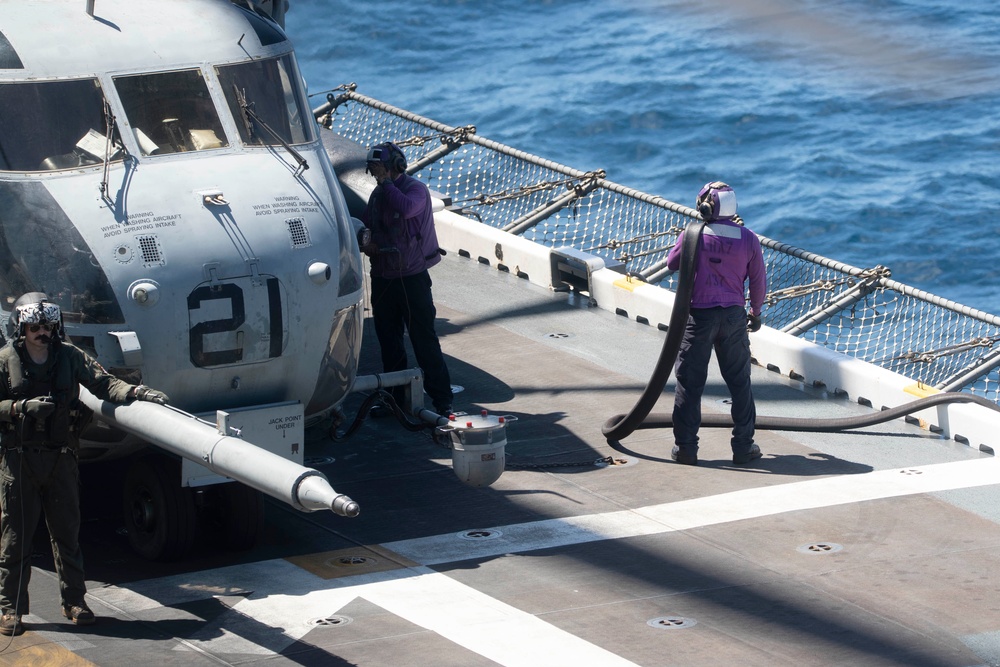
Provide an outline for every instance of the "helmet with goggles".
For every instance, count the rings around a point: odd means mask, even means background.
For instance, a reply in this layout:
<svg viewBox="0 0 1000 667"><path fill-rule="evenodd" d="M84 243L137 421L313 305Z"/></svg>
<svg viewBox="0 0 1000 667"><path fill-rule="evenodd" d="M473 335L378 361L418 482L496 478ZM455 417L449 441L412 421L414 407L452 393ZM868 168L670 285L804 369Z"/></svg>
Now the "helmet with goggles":
<svg viewBox="0 0 1000 667"><path fill-rule="evenodd" d="M24 336L27 328L44 327L60 335L62 326L62 317L59 305L50 301L45 293L39 292L31 292L23 295L16 300L13 306L10 318L10 323L14 332L20 337Z"/></svg>

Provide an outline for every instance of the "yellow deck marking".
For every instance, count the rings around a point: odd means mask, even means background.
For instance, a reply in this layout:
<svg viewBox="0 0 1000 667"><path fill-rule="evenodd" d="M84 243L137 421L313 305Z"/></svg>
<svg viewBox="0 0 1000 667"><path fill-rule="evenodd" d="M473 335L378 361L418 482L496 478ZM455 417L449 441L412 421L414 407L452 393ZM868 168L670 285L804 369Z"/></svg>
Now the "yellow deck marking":
<svg viewBox="0 0 1000 667"><path fill-rule="evenodd" d="M285 560L323 579L332 579L366 573L384 572L414 566L418 564L378 545L374 545L289 557Z"/></svg>

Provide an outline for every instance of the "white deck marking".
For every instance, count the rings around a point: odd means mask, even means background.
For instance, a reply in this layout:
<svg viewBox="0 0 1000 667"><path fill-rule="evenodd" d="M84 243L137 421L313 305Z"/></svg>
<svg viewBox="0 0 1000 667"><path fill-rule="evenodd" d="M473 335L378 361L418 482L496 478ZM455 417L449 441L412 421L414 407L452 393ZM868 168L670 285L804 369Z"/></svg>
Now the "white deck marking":
<svg viewBox="0 0 1000 667"><path fill-rule="evenodd" d="M314 629L308 620L332 616L356 598L363 598L396 615L506 667L599 665L611 667L627 666L633 663L425 566L602 540L671 532L801 510L1000 483L1000 459L989 458L802 481L629 510L497 527L504 535L480 542L461 539L454 533L388 543L383 546L418 563L418 567L330 579L321 578L282 559L216 569L95 590L92 596L130 615L148 616L157 610L214 596L247 596L205 626L185 642L209 653L276 654Z"/></svg>
<svg viewBox="0 0 1000 667"><path fill-rule="evenodd" d="M991 457L911 468L876 471L862 474L838 476L742 490L700 498L601 514L576 516L495 527L502 535L494 539L477 541L456 539L455 533L385 543L383 546L418 563L431 565L603 540L671 532L795 511L908 495L996 484L1000 484L1000 459Z"/></svg>
<svg viewBox="0 0 1000 667"><path fill-rule="evenodd" d="M418 567L326 580L281 559L200 572L205 579L227 582L229 590L247 589L255 591L232 608L237 613L225 612L188 637L178 650L189 650L188 645L213 654L275 655L314 629L308 622L312 619L331 617L356 598L364 599L392 613L506 667L601 665L611 667L635 667L635 664L535 617L426 567ZM170 606L202 599L219 593L210 587L190 586L191 576L186 574L131 584L129 589L111 587L93 592L93 596L125 613L148 612L154 606Z"/></svg>

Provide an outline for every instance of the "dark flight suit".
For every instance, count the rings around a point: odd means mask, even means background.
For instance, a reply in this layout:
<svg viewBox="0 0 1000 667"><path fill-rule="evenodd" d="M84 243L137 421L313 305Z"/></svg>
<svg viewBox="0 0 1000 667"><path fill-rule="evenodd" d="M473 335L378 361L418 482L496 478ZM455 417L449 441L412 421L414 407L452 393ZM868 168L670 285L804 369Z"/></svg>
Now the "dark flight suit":
<svg viewBox="0 0 1000 667"><path fill-rule="evenodd" d="M36 365L24 349L23 342L9 343L0 350L0 529L0 606L5 613L29 614L28 585L31 573L31 550L40 513L44 513L50 537L63 605L82 605L86 591L82 554L79 542L80 525L77 424L79 387L83 385L99 398L118 403L125 403L133 386L109 375L94 359L70 344L57 342L51 347L48 362ZM41 425L23 414L13 415L15 402L41 396L52 396L56 410Z"/></svg>

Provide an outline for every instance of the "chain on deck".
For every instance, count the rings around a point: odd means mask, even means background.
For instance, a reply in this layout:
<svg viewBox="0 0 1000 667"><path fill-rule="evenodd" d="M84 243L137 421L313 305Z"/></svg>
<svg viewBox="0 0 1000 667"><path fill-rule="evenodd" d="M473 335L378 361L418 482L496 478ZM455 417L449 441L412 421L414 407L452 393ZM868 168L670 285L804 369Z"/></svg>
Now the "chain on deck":
<svg viewBox="0 0 1000 667"><path fill-rule="evenodd" d="M603 257L608 264L622 265L627 273L673 290L677 277L665 267L665 257L685 226L698 216L693 209L607 181L602 170L580 171L477 136L474 126L451 127L356 93L352 83L328 95L321 122L342 136L368 146L389 139L403 148L414 175L433 189L449 194L458 213L549 247L569 246ZM941 390L972 392L1000 404L1000 318L891 280L887 267L857 268L761 236L770 287L763 312L766 324L817 344L879 366Z"/></svg>

